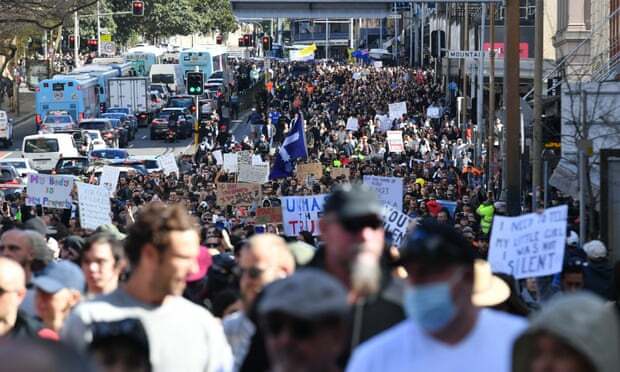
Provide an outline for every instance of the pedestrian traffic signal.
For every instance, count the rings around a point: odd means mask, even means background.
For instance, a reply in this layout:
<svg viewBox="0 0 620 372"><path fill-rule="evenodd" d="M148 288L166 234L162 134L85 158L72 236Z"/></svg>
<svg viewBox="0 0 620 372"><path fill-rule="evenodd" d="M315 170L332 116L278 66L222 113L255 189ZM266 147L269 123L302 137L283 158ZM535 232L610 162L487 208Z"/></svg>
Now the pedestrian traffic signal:
<svg viewBox="0 0 620 372"><path fill-rule="evenodd" d="M188 72L187 77L187 90L188 94L193 95L202 95L204 82L204 77L202 72Z"/></svg>
<svg viewBox="0 0 620 372"><path fill-rule="evenodd" d="M96 39L90 39L87 41L87 45L90 51L96 51L98 46L98 40Z"/></svg>
<svg viewBox="0 0 620 372"><path fill-rule="evenodd" d="M250 47L252 45L251 40L251 35L247 34L246 33L243 37L243 42L245 47Z"/></svg>
<svg viewBox="0 0 620 372"><path fill-rule="evenodd" d="M245 46L244 39L245 38L241 37L238 40L238 45L239 47L243 47Z"/></svg>
<svg viewBox="0 0 620 372"><path fill-rule="evenodd" d="M133 16L144 16L144 2L141 0L136 0L132 2L132 12Z"/></svg>
<svg viewBox="0 0 620 372"><path fill-rule="evenodd" d="M217 35L216 38L216 44L221 45L223 41L223 39L222 35Z"/></svg>
<svg viewBox="0 0 620 372"><path fill-rule="evenodd" d="M266 35L262 37L262 45L263 51L270 51L271 49L271 37L267 35Z"/></svg>

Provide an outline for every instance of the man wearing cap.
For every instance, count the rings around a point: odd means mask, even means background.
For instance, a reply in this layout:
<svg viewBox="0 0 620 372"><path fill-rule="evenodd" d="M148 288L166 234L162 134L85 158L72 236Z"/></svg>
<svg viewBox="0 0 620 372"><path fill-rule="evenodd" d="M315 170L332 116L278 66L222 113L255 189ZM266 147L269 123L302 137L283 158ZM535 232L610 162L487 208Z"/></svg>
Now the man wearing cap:
<svg viewBox="0 0 620 372"><path fill-rule="evenodd" d="M140 319L148 336L153 372L166 371L203 372L230 371L232 367L232 355L221 326L212 315L203 308L182 297L187 277L198 270L197 257L199 253L199 237L196 229L197 223L180 204L168 205L161 203L149 203L143 207L130 227L125 243L125 250L132 269L128 281L111 293L80 304L74 311L63 329L62 338L80 350L86 350L90 337L90 329L93 322L114 321L130 318Z"/></svg>
<svg viewBox="0 0 620 372"><path fill-rule="evenodd" d="M337 360L342 350L347 333L348 306L346 289L334 278L317 269L304 269L287 278L277 281L265 288L263 295L258 304L259 324L265 335L265 343L271 366L271 371L277 372L308 371L334 372L340 370L337 366Z"/></svg>
<svg viewBox="0 0 620 372"><path fill-rule="evenodd" d="M45 327L57 333L61 330L73 307L77 305L80 300L85 283L84 277L79 267L73 263L65 260L49 264L41 274L33 279L32 283L37 290L35 300L36 311L38 316L42 321Z"/></svg>
<svg viewBox="0 0 620 372"><path fill-rule="evenodd" d="M346 184L336 188L325 201L324 214L319 223L323 245L316 254L310 266L322 268L341 282L349 292L349 297L356 304L352 312L351 348L404 319L404 313L401 305L402 291L380 264L380 260L385 248L384 231L382 217L382 207L374 191L361 184Z"/></svg>
<svg viewBox="0 0 620 372"><path fill-rule="evenodd" d="M474 251L470 244L452 227L429 220L424 220L408 236L401 250L401 262L407 271L409 285L405 292L404 305L409 319L362 345L356 350L347 368L347 372L374 371L471 371L510 372L510 360L513 341L526 326L526 322L513 316L474 305L472 298L474 294Z"/></svg>
<svg viewBox="0 0 620 372"><path fill-rule="evenodd" d="M92 298L98 295L110 293L118 287L119 278L126 265L124 250L120 242L116 240L113 236L105 233L96 233L87 240L85 246L80 255L80 264L86 279L86 298Z"/></svg>

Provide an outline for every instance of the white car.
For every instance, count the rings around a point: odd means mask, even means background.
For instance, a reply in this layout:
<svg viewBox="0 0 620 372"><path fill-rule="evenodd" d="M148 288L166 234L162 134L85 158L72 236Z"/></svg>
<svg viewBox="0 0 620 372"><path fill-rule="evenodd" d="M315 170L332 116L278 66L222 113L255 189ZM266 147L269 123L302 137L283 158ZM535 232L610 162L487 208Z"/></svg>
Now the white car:
<svg viewBox="0 0 620 372"><path fill-rule="evenodd" d="M7 112L0 110L0 139L5 147L11 146L13 142L13 119L8 117Z"/></svg>
<svg viewBox="0 0 620 372"><path fill-rule="evenodd" d="M0 166L4 165L8 165L13 166L21 178L24 183L26 183L28 178L28 174L34 174L39 173L33 168L29 159L21 158L5 158L0 160Z"/></svg>
<svg viewBox="0 0 620 372"><path fill-rule="evenodd" d="M92 147L91 151L94 150L99 150L108 148L99 130L85 130L88 135L91 139Z"/></svg>
<svg viewBox="0 0 620 372"><path fill-rule="evenodd" d="M145 167L148 173L163 172L163 168L160 161L158 156L148 155L131 155L131 159L135 160L139 160L143 161Z"/></svg>

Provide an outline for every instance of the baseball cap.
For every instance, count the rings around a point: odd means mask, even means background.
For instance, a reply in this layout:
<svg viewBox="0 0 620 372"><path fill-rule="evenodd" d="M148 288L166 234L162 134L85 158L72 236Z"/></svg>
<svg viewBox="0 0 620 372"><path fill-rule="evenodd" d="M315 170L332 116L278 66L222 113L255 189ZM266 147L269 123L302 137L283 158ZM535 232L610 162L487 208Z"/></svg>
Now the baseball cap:
<svg viewBox="0 0 620 372"><path fill-rule="evenodd" d="M124 240L125 239L127 235L123 233L120 232L116 225L112 224L105 224L100 226L96 229L97 234L98 233L106 233L111 235L116 239L120 241Z"/></svg>
<svg viewBox="0 0 620 372"><path fill-rule="evenodd" d="M41 274L32 280L32 284L37 288L47 293L53 294L65 288L70 289L77 290L81 292L84 290L85 282L84 276L81 269L75 264L67 260L63 260L57 262L51 263L43 270Z"/></svg>
<svg viewBox="0 0 620 372"><path fill-rule="evenodd" d="M382 207L375 192L367 186L360 184L346 184L337 186L327 198L325 202L324 211L325 214L333 213L336 214L339 220L349 220L374 215L381 218L382 212Z"/></svg>
<svg viewBox="0 0 620 372"><path fill-rule="evenodd" d="M593 240L584 244L583 249L586 253L588 258L593 259L605 258L607 254L607 250L604 243L599 240Z"/></svg>
<svg viewBox="0 0 620 372"><path fill-rule="evenodd" d="M450 225L439 223L433 219L425 219L420 221L406 237L400 249L400 258L396 264L402 264L414 261L424 262L430 264L468 264L473 265L475 257L475 253L471 244L460 232Z"/></svg>
<svg viewBox="0 0 620 372"><path fill-rule="evenodd" d="M328 316L344 316L348 313L347 292L340 282L319 269L306 268L296 272L291 276L273 283L266 287L258 305L258 313L263 316L275 312L281 313L299 319L312 321L321 319Z"/></svg>

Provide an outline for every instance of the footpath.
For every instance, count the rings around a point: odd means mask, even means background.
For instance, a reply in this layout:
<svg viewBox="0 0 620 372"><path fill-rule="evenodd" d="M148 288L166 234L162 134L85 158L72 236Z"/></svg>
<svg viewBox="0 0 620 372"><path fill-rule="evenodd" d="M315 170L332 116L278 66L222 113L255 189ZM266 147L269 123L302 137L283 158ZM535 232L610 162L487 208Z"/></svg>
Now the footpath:
<svg viewBox="0 0 620 372"><path fill-rule="evenodd" d="M2 104L0 104L0 110L7 111L9 117L14 119L14 125L18 125L34 118L35 112L35 95L33 91L29 91L27 88L21 87L19 94L19 113L13 112L12 113L8 98L4 97Z"/></svg>

